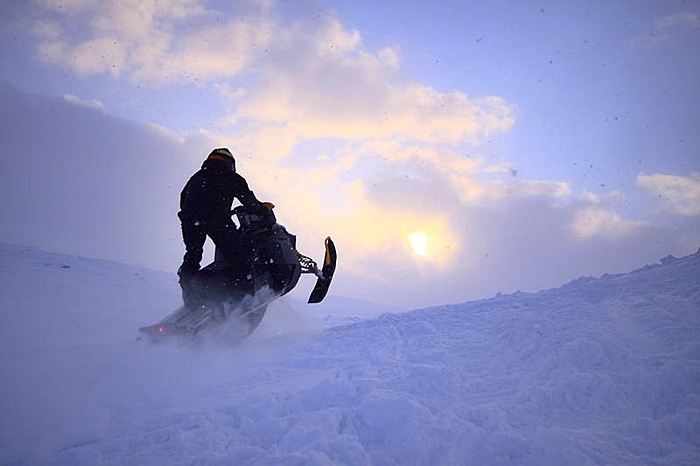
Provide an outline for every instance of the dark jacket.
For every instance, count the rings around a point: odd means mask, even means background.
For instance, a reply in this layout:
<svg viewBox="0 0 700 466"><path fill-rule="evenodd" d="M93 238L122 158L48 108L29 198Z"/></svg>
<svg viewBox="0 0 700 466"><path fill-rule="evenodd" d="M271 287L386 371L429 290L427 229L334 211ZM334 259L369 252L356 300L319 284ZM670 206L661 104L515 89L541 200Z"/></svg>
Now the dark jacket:
<svg viewBox="0 0 700 466"><path fill-rule="evenodd" d="M203 164L201 169L192 176L183 189L180 196L180 211L179 216L181 220L191 222L199 222L205 227L213 225L221 225L231 221L231 209L234 199L238 199L243 205L249 206L259 203L254 194L249 188L245 179L239 174L232 170L228 162L214 159L207 159Z"/></svg>
<svg viewBox="0 0 700 466"><path fill-rule="evenodd" d="M202 168L191 177L181 192L179 214L186 251L183 261L184 270L189 272L198 270L202 256L205 240L208 235L230 262L235 263L239 254L238 235L236 227L231 218L231 209L234 199L238 199L243 205L253 207L261 205L242 176L235 172L231 161L210 158L203 163Z"/></svg>

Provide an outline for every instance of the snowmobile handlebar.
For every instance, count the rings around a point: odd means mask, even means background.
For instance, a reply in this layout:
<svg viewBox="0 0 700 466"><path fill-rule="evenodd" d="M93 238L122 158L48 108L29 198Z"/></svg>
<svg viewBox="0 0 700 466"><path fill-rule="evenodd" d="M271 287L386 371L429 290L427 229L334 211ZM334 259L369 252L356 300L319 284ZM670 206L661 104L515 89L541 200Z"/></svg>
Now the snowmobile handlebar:
<svg viewBox="0 0 700 466"><path fill-rule="evenodd" d="M267 207L265 203L248 206L239 205L230 212L237 217L241 229L245 230L250 229L264 229L273 227L277 223L276 218L271 208Z"/></svg>

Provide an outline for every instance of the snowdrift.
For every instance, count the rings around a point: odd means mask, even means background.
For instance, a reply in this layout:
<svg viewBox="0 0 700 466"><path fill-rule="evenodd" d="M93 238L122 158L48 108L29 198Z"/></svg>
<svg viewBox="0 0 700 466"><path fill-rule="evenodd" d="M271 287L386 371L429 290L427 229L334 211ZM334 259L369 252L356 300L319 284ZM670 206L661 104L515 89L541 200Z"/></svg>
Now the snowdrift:
<svg viewBox="0 0 700 466"><path fill-rule="evenodd" d="M680 259L670 258L628 274L579 279L554 290L499 296L486 300L363 319L351 324L322 329L323 323L342 321L308 313L305 305L284 300L268 313L257 335L238 346L206 345L196 348L136 343L135 329L180 304L175 276L118 264L60 255L16 246L0 245L0 346L0 465L47 465L273 465L592 465L597 464L696 465L700 454L700 252ZM362 315L362 309L342 308L335 299L333 312Z"/></svg>

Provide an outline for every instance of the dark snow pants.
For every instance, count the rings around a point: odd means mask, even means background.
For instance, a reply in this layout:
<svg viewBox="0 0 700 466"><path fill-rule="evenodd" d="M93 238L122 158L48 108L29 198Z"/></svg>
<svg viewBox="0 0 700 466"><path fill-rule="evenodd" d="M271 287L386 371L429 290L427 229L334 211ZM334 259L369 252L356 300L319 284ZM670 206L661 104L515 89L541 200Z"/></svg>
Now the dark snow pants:
<svg viewBox="0 0 700 466"><path fill-rule="evenodd" d="M181 272L194 274L200 267L200 263L202 259L204 244L207 236L209 236L225 259L234 267L242 266L240 251L241 236L234 223L230 219L228 222L214 223L196 220L192 221L181 218L181 224L183 240L186 250L181 268Z"/></svg>

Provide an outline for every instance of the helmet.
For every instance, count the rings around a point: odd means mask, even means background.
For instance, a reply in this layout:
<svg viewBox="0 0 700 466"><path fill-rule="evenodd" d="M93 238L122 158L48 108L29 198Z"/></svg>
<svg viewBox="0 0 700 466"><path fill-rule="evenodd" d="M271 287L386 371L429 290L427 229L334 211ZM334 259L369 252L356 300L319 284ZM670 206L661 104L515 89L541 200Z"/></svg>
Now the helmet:
<svg viewBox="0 0 700 466"><path fill-rule="evenodd" d="M220 160L231 163L231 168L235 173L235 159L232 153L226 148L217 148L212 151L208 156L207 160L211 159Z"/></svg>
<svg viewBox="0 0 700 466"><path fill-rule="evenodd" d="M226 148L217 148L212 151L209 155L209 157L216 156L222 157L223 158L227 158L234 159L234 157L232 153Z"/></svg>

